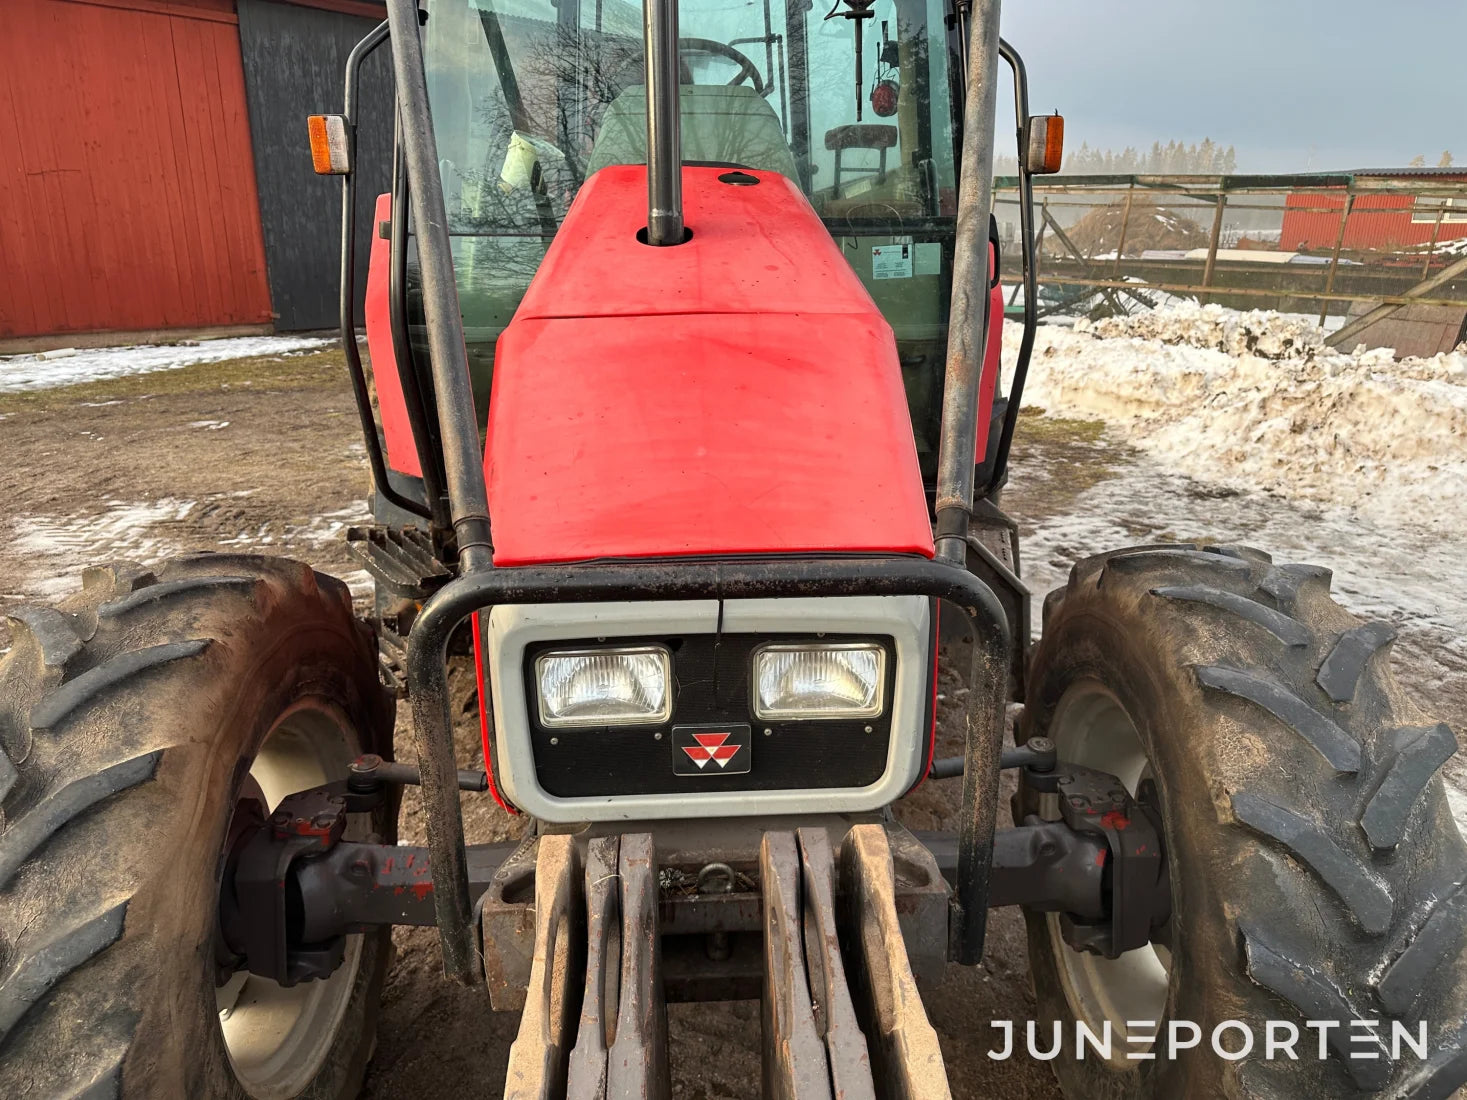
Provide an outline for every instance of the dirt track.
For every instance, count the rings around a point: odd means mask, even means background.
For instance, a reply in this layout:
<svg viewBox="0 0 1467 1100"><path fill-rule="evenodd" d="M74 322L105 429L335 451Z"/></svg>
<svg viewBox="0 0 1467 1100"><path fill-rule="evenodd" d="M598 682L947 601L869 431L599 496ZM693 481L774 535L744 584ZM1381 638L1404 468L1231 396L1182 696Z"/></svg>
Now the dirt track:
<svg viewBox="0 0 1467 1100"><path fill-rule="evenodd" d="M0 492L7 503L0 539L0 605L55 595L77 584L81 565L121 557L148 559L190 548L254 549L297 556L362 585L339 534L346 523L365 516L367 478L360 435L338 352L289 359L218 364L28 395L0 395ZM499 1096L515 1020L493 1015L482 991L449 986L440 979L434 932L399 929L373 1064L363 1096ZM925 991L925 1002L941 1036L956 1096L1058 1097L1047 1067L1028 1061L991 1062L989 1018L1025 1019L1031 1010L1021 922L1013 911L994 912L985 965L968 971L953 968L942 985ZM1007 506L1031 531L1074 511L1080 493L1118 475L1132 459L1095 426L1032 420L1020 434ZM676 1095L694 1100L756 1097L759 1089L757 1005L676 1006L671 1015ZM1414 661L1397 667L1402 679L1431 693L1434 710L1458 729L1467 728L1467 670ZM900 817L919 829L950 825L957 784L928 784L900 807ZM1202 534L1212 538L1248 538L1246 522L1230 530L1170 531L1167 508L1151 504L1152 521L1121 519L1131 542ZM485 796L468 796L466 819L470 841L503 838L514 828ZM1034 566L1047 582L1068 559L1101 546L1048 544ZM411 799L405 808L403 836L422 841L422 814ZM466 723L459 731L461 760L477 754L476 730ZM948 754L956 751L950 700L939 714ZM1429 639L1414 639L1407 624L1402 649L1413 656L1430 650Z"/></svg>

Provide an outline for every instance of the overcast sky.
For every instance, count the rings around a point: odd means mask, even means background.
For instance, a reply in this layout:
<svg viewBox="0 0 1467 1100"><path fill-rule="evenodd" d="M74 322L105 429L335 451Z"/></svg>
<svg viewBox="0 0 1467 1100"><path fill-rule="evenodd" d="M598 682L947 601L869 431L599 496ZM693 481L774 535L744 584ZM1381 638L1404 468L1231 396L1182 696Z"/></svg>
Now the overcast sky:
<svg viewBox="0 0 1467 1100"><path fill-rule="evenodd" d="M1236 146L1239 172L1297 171L1399 166L1421 153L1434 166L1444 148L1453 151L1457 164L1467 164L1467 0L1148 0L1002 0L1002 34L1025 56L1035 112L1058 110L1067 117L1066 145L1121 149L1130 144L1145 152L1154 141L1211 139Z"/></svg>

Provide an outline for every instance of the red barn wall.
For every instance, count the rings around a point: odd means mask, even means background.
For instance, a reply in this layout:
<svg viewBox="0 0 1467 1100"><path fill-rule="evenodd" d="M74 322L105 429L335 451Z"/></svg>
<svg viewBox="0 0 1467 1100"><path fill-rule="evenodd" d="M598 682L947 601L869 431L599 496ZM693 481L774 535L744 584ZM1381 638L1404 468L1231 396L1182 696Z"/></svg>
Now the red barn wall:
<svg viewBox="0 0 1467 1100"><path fill-rule="evenodd" d="M5 0L5 32L0 39L0 289L0 337L72 332L264 324L272 319L233 0Z"/></svg>
<svg viewBox="0 0 1467 1100"><path fill-rule="evenodd" d="M1346 250L1388 250L1403 247L1429 245L1436 227L1432 222L1412 222L1415 196L1407 194L1358 194L1346 225L1342 246ZM1332 250L1338 237L1345 195L1310 192L1289 195L1286 200L1279 247L1286 251L1311 251ZM1439 243L1467 236L1467 223L1443 221L1436 238Z"/></svg>

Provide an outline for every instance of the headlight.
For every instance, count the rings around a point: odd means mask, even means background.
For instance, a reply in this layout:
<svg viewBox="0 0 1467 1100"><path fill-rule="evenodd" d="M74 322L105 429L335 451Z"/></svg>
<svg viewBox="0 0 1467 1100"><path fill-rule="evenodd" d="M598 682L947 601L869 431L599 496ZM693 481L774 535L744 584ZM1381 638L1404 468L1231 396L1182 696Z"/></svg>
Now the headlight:
<svg viewBox="0 0 1467 1100"><path fill-rule="evenodd" d="M884 712L885 648L875 644L847 644L765 645L754 651L754 712L759 719L820 718L873 718Z"/></svg>
<svg viewBox="0 0 1467 1100"><path fill-rule="evenodd" d="M656 646L616 649L553 651L540 654L535 662L541 724L551 728L658 724L671 718L671 660L669 650Z"/></svg>

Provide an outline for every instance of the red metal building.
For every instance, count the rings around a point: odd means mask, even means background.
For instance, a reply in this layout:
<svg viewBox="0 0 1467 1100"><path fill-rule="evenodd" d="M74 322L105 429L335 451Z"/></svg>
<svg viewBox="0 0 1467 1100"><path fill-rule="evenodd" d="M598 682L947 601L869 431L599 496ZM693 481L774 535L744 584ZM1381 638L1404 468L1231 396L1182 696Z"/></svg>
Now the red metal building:
<svg viewBox="0 0 1467 1100"><path fill-rule="evenodd" d="M1355 194L1340 245L1347 251L1395 250L1418 247L1424 252L1433 242L1440 244L1467 237L1467 198L1383 193ZM1334 193L1326 191L1300 191L1287 197L1279 248L1286 251L1331 251L1340 237L1341 219L1347 198L1342 189ZM1372 170L1352 173L1356 180L1394 180L1418 185L1445 184L1467 184L1467 169L1428 169Z"/></svg>

